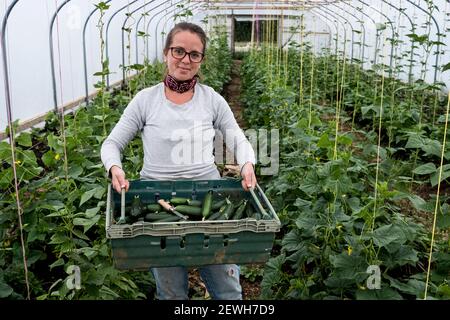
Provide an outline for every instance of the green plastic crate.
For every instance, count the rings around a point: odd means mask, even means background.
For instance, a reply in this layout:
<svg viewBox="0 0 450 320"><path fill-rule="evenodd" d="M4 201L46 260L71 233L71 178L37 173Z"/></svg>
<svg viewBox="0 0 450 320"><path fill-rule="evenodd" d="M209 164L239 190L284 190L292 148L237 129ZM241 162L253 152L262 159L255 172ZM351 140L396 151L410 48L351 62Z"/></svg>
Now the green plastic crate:
<svg viewBox="0 0 450 320"><path fill-rule="evenodd" d="M197 266L228 263L244 264L263 263L269 259L275 234L280 230L280 222L273 208L259 185L253 192L247 192L242 189L241 181L234 179L221 179L202 181L183 180L175 181L158 181L142 180L130 181L130 189L125 195L125 207L129 206L135 195L139 195L144 204L156 202L159 198L167 200L173 197L185 197L202 200L209 190L219 193L229 195L233 202L244 198L249 200L258 211L264 210L269 214L271 219L259 220L248 218L237 220L162 222L158 223L138 222L131 224L116 224L113 212L121 207L121 195L108 186L106 218L106 236L110 239L114 261L116 268L123 270L147 270L151 267L182 266Z"/></svg>

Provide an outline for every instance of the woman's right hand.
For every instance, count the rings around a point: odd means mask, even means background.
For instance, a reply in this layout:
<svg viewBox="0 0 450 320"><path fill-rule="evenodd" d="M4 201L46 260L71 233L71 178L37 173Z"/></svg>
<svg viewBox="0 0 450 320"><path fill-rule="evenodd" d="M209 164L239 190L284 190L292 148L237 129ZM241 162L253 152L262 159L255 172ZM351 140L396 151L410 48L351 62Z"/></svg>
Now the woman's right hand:
<svg viewBox="0 0 450 320"><path fill-rule="evenodd" d="M114 165L110 169L111 176L112 180L112 185L115 190L119 193L121 193L121 189L125 187L125 191L128 191L129 187L129 182L130 181L126 180L124 171L119 167Z"/></svg>

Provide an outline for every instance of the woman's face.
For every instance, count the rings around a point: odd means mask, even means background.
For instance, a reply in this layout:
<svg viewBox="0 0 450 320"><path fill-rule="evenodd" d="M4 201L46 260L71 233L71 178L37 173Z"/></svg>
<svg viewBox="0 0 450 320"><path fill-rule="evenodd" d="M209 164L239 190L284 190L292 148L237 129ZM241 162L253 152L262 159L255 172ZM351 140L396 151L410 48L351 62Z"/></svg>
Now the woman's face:
<svg viewBox="0 0 450 320"><path fill-rule="evenodd" d="M165 55L165 60L167 64L168 69L168 73L176 79L181 81L186 80L192 79L197 73L200 67L201 62L191 62L188 53L181 59L174 58L170 48ZM180 31L174 35L170 47L174 48L174 47L183 49L187 52L194 52L203 53L203 45L198 35L189 31Z"/></svg>

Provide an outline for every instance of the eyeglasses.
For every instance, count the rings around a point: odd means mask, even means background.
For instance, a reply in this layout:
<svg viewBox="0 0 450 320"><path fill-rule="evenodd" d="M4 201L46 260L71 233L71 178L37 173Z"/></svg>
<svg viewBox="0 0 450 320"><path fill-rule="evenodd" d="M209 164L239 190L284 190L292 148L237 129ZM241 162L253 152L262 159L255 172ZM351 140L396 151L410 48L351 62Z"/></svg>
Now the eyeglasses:
<svg viewBox="0 0 450 320"><path fill-rule="evenodd" d="M204 54L196 51L187 52L184 48L180 47L170 47L171 53L173 58L181 60L187 55L189 55L189 57L190 61L194 63L198 63L202 61L204 57Z"/></svg>

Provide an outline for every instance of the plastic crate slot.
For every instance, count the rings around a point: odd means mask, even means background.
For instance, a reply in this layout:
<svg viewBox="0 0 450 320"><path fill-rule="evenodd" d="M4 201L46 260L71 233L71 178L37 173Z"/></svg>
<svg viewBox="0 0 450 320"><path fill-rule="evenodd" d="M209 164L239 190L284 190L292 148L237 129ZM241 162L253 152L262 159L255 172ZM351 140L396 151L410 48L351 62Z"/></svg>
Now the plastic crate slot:
<svg viewBox="0 0 450 320"><path fill-rule="evenodd" d="M229 243L228 242L228 237L229 239L228 235L223 235L223 246L226 247L227 247Z"/></svg>
<svg viewBox="0 0 450 320"><path fill-rule="evenodd" d="M166 237L161 237L160 240L160 246L162 250L163 248L163 251L166 247Z"/></svg>
<svg viewBox="0 0 450 320"><path fill-rule="evenodd" d="M155 201L153 202L157 203L157 202L160 198L160 193L159 192L155 192L154 197Z"/></svg>
<svg viewBox="0 0 450 320"><path fill-rule="evenodd" d="M185 236L181 236L183 237L180 237L180 247L181 249L185 249L186 243L186 241Z"/></svg>
<svg viewBox="0 0 450 320"><path fill-rule="evenodd" d="M203 247L206 248L210 247L209 246L209 235L204 235Z"/></svg>

